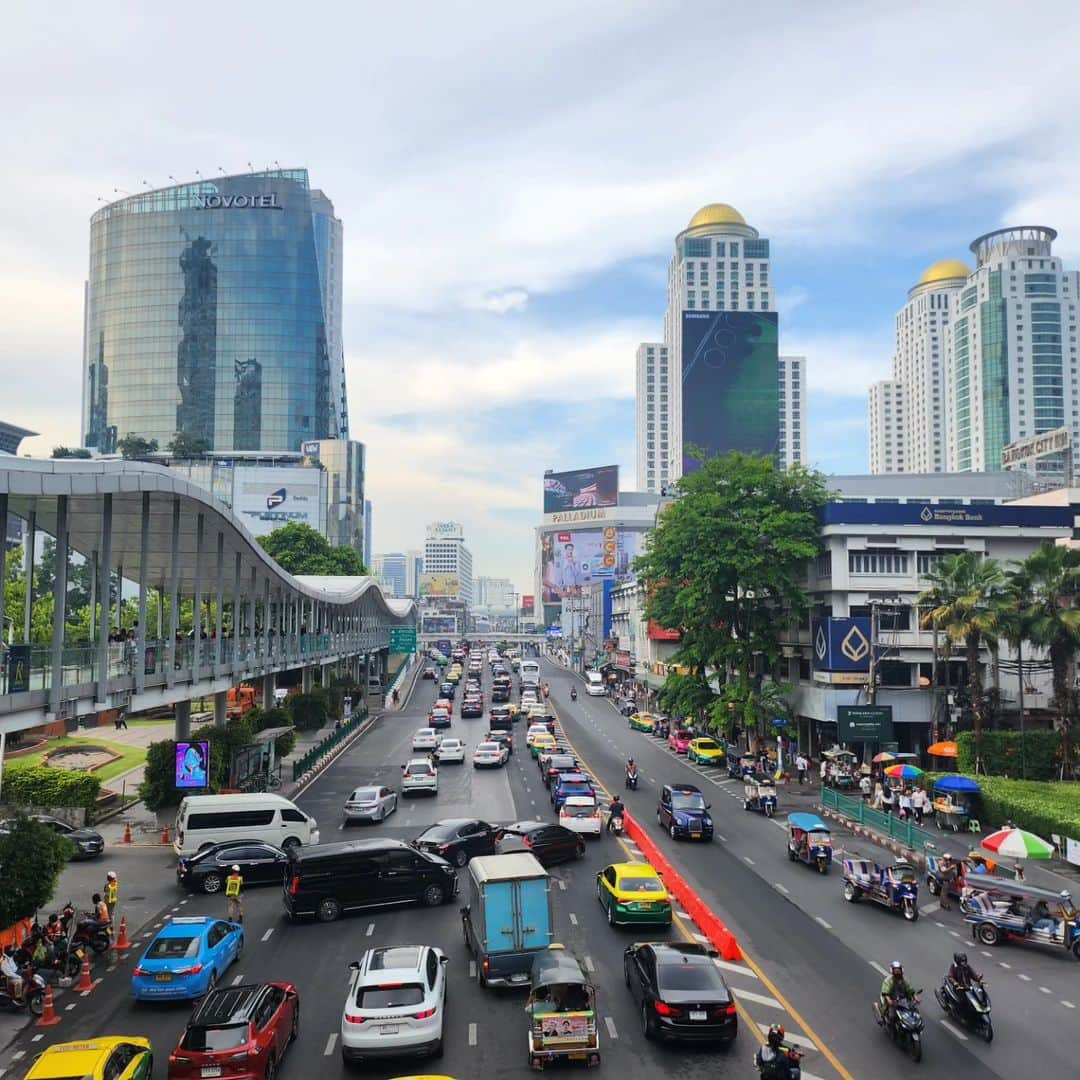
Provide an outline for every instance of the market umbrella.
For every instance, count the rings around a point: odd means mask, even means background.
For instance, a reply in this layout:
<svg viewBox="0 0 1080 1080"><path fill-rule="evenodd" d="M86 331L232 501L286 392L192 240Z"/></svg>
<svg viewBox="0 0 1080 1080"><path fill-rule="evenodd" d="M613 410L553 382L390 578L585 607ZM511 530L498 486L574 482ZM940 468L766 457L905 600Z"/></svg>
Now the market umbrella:
<svg viewBox="0 0 1080 1080"><path fill-rule="evenodd" d="M896 755L889 752L881 752L873 757L872 760L875 763L882 763L896 760Z"/></svg>
<svg viewBox="0 0 1080 1080"><path fill-rule="evenodd" d="M933 744L927 748L927 753L932 756L956 758L958 755L958 749L956 741L941 741Z"/></svg>
<svg viewBox="0 0 1080 1080"><path fill-rule="evenodd" d="M1005 858L1050 859L1054 853L1054 847L1036 835L1017 827L1009 827L1000 829L984 839L981 846L985 849Z"/></svg>
<svg viewBox="0 0 1080 1080"><path fill-rule="evenodd" d="M981 790L977 782L967 777L961 776L947 776L938 780L934 786L936 791L951 793L968 793L972 794L979 793Z"/></svg>
<svg viewBox="0 0 1080 1080"><path fill-rule="evenodd" d="M885 768L884 772L886 776L894 779L909 780L913 780L923 775L923 770L915 766L907 764L895 764Z"/></svg>

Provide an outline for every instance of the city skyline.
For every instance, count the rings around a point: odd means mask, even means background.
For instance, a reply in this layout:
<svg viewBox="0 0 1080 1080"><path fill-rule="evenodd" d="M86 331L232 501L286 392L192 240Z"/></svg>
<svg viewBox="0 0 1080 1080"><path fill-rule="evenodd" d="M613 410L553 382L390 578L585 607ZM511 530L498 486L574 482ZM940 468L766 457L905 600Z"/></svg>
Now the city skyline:
<svg viewBox="0 0 1080 1080"><path fill-rule="evenodd" d="M7 252L0 366L9 376L7 418L43 433L22 448L37 455L77 441L87 220L103 203L177 180L285 165L308 166L344 223L344 335L352 437L368 444L369 495L379 508L379 549L405 550L434 516L461 519L483 572L530 592L533 529L540 513L543 471L618 462L627 487L634 470L634 350L659 336L671 238L702 204L728 201L771 238L781 354L806 356L809 462L829 472L866 472L866 387L890 374L895 315L913 281L938 258L967 259L970 238L1015 222L1039 221L1060 231L1054 252L1072 266L1080 253L1080 208L1073 199L1075 87L1069 62L1080 36L1080 16L1062 6L1055 17L1053 49L1036 32L1035 15L991 3L979 6L981 16L926 6L936 31L927 38L917 5L902 12L821 12L777 4L786 47L770 49L770 12L754 23L690 5L646 11L613 4L588 21L493 8L484 37L443 11L418 28L396 13L338 13L339 32L328 41L323 27L219 13L219 32L246 42L224 70L199 48L199 31L148 12L127 20L118 4L69 15L63 35L28 10L14 13L2 53L16 93L8 124L20 163L1 180L0 225ZM732 111L719 143L701 141L696 86L662 75L707 70L717 94L734 93L755 79L768 89L754 109ZM988 96L980 75L1001 39L995 9L1009 14L1012 62L1042 72L1041 80ZM289 59L296 80L264 90L259 108L225 109L222 103L263 69L267 54ZM402 90L396 42L406 38L429 59ZM117 29L90 54L82 44L103 18ZM963 124L929 125L943 110L943 71L949 71L948 113ZM353 72L363 69L373 89L356 109ZM188 57L184 94L176 95L176 55ZM885 82L878 75L895 50L907 57ZM823 50L845 57L844 71L818 62ZM527 58L505 72L507 52ZM626 63L647 51L649 65ZM32 93L44 80L55 94Z"/></svg>

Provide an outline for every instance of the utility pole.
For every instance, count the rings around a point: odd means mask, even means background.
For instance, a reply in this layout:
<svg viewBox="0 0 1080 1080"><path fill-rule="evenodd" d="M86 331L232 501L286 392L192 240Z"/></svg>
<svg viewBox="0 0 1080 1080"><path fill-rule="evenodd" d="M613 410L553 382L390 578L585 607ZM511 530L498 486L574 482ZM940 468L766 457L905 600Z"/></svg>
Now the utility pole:
<svg viewBox="0 0 1080 1080"><path fill-rule="evenodd" d="M877 657L879 630L879 600L871 600L869 605L870 609L871 633L867 695L870 706L876 705L877 677Z"/></svg>
<svg viewBox="0 0 1080 1080"><path fill-rule="evenodd" d="M1023 670L1022 649L1022 634L1017 642L1018 688L1020 737L1021 755L1021 769L1022 779L1026 779L1025 730L1025 720L1024 716L1025 710L1025 682ZM1071 459L1071 451L1068 459Z"/></svg>

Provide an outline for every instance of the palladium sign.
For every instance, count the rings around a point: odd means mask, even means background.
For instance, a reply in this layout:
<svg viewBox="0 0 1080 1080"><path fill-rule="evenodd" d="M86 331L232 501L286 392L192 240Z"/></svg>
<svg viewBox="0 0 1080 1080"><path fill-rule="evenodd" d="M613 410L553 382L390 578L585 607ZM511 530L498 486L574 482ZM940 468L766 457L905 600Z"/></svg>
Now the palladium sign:
<svg viewBox="0 0 1080 1080"><path fill-rule="evenodd" d="M264 194L239 194L231 195L211 194L203 195L197 194L193 196L194 207L205 209L248 208L282 210L282 206L278 204L276 192Z"/></svg>

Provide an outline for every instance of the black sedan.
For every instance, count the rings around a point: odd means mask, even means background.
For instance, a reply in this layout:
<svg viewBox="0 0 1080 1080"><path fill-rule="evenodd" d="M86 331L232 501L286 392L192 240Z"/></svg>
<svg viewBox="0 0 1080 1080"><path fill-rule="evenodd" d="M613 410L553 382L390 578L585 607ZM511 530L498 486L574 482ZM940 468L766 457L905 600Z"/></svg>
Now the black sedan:
<svg viewBox="0 0 1080 1080"><path fill-rule="evenodd" d="M730 1043L736 1037L738 1022L734 999L715 963L717 952L699 944L686 942L633 943L624 950L624 973L626 982L639 1009L643 1033L647 1039L668 1039L674 1041L720 1042Z"/></svg>
<svg viewBox="0 0 1080 1080"><path fill-rule="evenodd" d="M56 818L42 814L32 815L37 822L46 826L54 832L67 838L72 844L71 860L94 859L104 853L104 839L100 833L87 827L74 827ZM10 821L0 822L0 834L6 833L11 825Z"/></svg>
<svg viewBox="0 0 1080 1080"><path fill-rule="evenodd" d="M272 845L255 841L230 841L215 845L190 857L180 858L176 870L178 882L188 890L214 894L221 891L233 865L239 865L245 888L258 885L281 885L288 865L288 855L282 850Z"/></svg>
<svg viewBox="0 0 1080 1080"><path fill-rule="evenodd" d="M533 854L544 867L558 863L583 858L586 851L586 842L583 836L561 825L532 820L514 823L501 829L496 838L496 847L499 854L518 852L528 852Z"/></svg>
<svg viewBox="0 0 1080 1080"><path fill-rule="evenodd" d="M484 712L482 698L466 698L463 702L461 708L461 714L462 718L473 718L482 717Z"/></svg>
<svg viewBox="0 0 1080 1080"><path fill-rule="evenodd" d="M494 854L496 850L495 840L496 830L488 823L478 819L467 819L459 818L439 821L425 829L412 843L417 849L440 856L457 867L464 867L473 856Z"/></svg>

